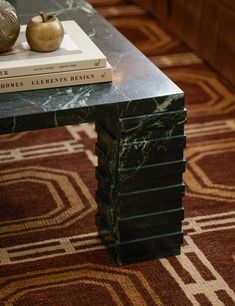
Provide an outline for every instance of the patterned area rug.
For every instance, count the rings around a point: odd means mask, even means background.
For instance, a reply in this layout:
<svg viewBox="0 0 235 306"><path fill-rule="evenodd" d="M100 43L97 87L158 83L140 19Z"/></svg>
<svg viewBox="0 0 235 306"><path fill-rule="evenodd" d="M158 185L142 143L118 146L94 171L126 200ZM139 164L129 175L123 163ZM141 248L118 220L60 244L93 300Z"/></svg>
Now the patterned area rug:
<svg viewBox="0 0 235 306"><path fill-rule="evenodd" d="M126 4L121 0L91 0L89 1L144 53L185 91L189 117L186 128L188 140L185 155L187 162L187 170L184 177L187 188L187 193L184 202L186 214L184 225L185 237L181 256L118 267L97 238L95 219L96 204L94 198L96 183L93 166L97 163L94 153L96 135L93 124L87 124L1 136L0 143L0 305L157 305L182 306L191 305L234 305L235 301L234 263L235 259L235 185L234 167L235 163L235 94L219 79L218 75L180 41L168 33L161 27L140 7Z"/></svg>

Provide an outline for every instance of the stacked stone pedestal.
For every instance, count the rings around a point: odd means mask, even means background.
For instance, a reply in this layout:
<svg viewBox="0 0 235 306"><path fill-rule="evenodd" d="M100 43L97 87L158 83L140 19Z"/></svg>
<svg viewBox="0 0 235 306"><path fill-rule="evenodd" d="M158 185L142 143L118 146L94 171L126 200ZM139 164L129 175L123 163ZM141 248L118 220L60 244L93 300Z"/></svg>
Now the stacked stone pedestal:
<svg viewBox="0 0 235 306"><path fill-rule="evenodd" d="M182 206L182 198L184 194L184 185L182 181L182 176L185 169L185 163L183 156L186 140L184 134L184 124L186 120L186 109L168 111L125 118L118 118L114 120L97 121L96 126L98 137L96 148L96 153L98 157L98 166L96 170L98 185L96 196L98 206L96 218L100 238L116 257L119 264L131 263L149 259L171 256L180 254L180 247L183 241L182 222L184 215L184 210Z"/></svg>

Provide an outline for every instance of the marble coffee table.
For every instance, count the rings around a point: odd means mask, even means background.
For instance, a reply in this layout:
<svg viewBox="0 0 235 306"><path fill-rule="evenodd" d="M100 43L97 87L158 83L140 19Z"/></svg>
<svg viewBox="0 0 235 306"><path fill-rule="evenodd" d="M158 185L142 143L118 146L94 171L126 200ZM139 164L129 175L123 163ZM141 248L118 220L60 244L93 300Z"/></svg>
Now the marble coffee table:
<svg viewBox="0 0 235 306"><path fill-rule="evenodd" d="M95 121L98 136L96 148L99 166L95 169L98 182L96 222L101 240L121 264L175 255L179 254L183 238L181 225L183 218L182 198L184 194L184 185L181 178L185 168L183 152L185 146L184 125L186 118L183 92L139 51L86 2L82 0L51 0L43 1L18 0L12 1L20 15L22 23L27 23L30 18L41 10L55 11L61 20L75 20L90 36L107 57L114 70L113 83L98 84L5 94L0 94L0 134L13 133L22 131L54 127Z"/></svg>

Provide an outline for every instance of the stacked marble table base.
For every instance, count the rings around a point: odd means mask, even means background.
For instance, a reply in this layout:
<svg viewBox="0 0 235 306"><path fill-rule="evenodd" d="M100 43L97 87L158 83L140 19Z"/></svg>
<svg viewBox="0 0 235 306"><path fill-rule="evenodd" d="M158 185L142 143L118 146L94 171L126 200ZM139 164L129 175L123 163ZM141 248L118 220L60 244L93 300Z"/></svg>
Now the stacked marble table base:
<svg viewBox="0 0 235 306"><path fill-rule="evenodd" d="M158 258L180 254L180 247L183 241L182 224L184 213L182 205L182 198L184 194L184 185L182 181L182 176L185 169L185 162L183 158L183 151L185 147L184 124L186 120L186 109L169 111L113 120L108 120L96 122L96 128L98 136L96 151L98 158L98 166L96 170L96 176L98 183L96 198L98 207L96 218L96 222L99 232L100 239L115 256L119 265L149 259Z"/></svg>

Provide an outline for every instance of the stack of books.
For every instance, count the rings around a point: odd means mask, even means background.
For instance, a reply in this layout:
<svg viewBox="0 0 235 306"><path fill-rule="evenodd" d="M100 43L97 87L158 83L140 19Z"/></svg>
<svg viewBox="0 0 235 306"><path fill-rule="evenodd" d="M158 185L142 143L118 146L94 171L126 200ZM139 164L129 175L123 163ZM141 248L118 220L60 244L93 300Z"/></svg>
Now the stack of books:
<svg viewBox="0 0 235 306"><path fill-rule="evenodd" d="M112 69L105 56L75 21L71 20L62 22L65 34L63 41L59 49L53 52L43 53L31 51L25 36L26 25L21 26L21 32L15 45L10 52L0 54L0 93L12 92L50 88L54 88L66 86L106 82L112 81Z"/></svg>

